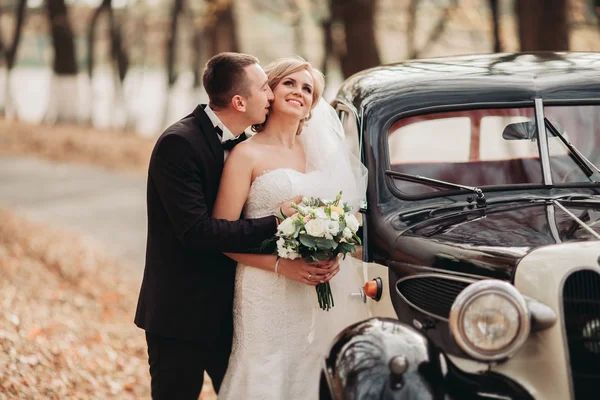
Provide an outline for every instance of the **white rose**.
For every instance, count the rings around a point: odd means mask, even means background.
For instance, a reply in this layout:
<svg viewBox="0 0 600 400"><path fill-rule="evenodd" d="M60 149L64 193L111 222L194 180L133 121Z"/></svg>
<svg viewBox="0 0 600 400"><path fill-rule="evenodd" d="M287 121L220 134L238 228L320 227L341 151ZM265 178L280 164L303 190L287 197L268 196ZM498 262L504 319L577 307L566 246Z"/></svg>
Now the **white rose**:
<svg viewBox="0 0 600 400"><path fill-rule="evenodd" d="M325 212L322 208L319 208L314 211L316 217L322 219L326 219L328 218Z"/></svg>
<svg viewBox="0 0 600 400"><path fill-rule="evenodd" d="M339 222L335 221L329 221L327 224L327 233L328 233L335 236L336 235L339 233L339 227L340 229Z"/></svg>
<svg viewBox="0 0 600 400"><path fill-rule="evenodd" d="M325 234L325 230L324 221L320 219L311 219L311 220L307 222L305 226L307 234L313 237L323 237Z"/></svg>
<svg viewBox="0 0 600 400"><path fill-rule="evenodd" d="M340 217L338 213L334 211L332 211L331 214L331 219L336 221L339 220L339 216Z"/></svg>
<svg viewBox="0 0 600 400"><path fill-rule="evenodd" d="M345 227L342 232L342 236L346 239L348 239L352 238L353 235L351 230L347 227Z"/></svg>
<svg viewBox="0 0 600 400"><path fill-rule="evenodd" d="M284 220L284 221L280 223L278 227L278 231L282 234L286 236L290 236L291 235L295 232L296 228L292 219L288 218Z"/></svg>
<svg viewBox="0 0 600 400"><path fill-rule="evenodd" d="M349 227L352 232L356 232L359 228L359 223L355 216L352 214L347 214L345 218L345 219L348 229Z"/></svg>

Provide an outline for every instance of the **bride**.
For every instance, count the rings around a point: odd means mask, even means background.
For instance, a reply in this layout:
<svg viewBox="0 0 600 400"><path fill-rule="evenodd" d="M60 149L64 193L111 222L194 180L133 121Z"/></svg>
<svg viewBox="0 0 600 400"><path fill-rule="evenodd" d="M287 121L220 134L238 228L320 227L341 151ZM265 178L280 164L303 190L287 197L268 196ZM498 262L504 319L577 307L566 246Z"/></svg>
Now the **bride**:
<svg viewBox="0 0 600 400"><path fill-rule="evenodd" d="M213 214L215 218L235 220L242 214L247 218L257 218L268 215L284 200L300 195L332 199L342 189L344 198L356 211L365 193L366 183L366 170L345 148L341 125L334 111L321 97L324 85L323 75L309 63L300 58L284 58L276 61L265 68L274 97L267 123L252 128L257 134L234 148L226 162ZM219 399L303 399L317 399L321 364L326 350L334 335L350 324L367 317L367 312L362 302L347 295L354 289L350 256L341 263L340 271L330 282L336 305L329 312L319 309L313 282L305 284L289 279L273 271L244 267L238 263L234 301L234 332L232 352L226 374L219 393Z"/></svg>

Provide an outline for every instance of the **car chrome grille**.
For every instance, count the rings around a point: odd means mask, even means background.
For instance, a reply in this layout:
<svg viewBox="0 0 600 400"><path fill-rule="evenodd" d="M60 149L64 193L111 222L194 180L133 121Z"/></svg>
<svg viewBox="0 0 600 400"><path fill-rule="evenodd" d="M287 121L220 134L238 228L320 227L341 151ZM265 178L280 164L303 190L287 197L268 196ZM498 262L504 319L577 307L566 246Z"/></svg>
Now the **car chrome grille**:
<svg viewBox="0 0 600 400"><path fill-rule="evenodd" d="M451 307L458 294L472 282L467 280L457 280L451 277L449 278L434 276L415 276L408 279L402 280L397 283L397 290L411 306L431 315L446 320L449 318Z"/></svg>
<svg viewBox="0 0 600 400"><path fill-rule="evenodd" d="M563 290L565 330L567 338L574 394L576 399L598 399L597 387L600 380L600 274L591 270L581 270L573 273L566 279Z"/></svg>

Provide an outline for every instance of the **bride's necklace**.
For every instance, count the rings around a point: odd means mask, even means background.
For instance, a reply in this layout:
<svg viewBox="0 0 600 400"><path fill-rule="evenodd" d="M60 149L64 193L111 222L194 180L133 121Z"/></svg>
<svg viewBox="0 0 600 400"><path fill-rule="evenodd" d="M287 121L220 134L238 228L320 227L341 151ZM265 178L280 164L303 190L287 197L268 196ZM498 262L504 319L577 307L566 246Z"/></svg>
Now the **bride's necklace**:
<svg viewBox="0 0 600 400"><path fill-rule="evenodd" d="M272 137L266 133L264 131L263 134L272 140L277 142L282 145L288 148L288 149L292 149L295 143L295 142L290 145L288 145L284 143L280 140Z"/></svg>

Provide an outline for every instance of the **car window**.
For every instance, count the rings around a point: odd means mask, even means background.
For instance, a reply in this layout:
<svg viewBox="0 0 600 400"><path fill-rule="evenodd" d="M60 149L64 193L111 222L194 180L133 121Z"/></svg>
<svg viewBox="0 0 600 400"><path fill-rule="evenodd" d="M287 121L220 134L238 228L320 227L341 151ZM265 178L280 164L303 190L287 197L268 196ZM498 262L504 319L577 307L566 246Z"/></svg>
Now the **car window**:
<svg viewBox="0 0 600 400"><path fill-rule="evenodd" d="M485 109L436 113L405 118L395 122L389 130L388 141L390 168L395 171L471 186L538 184L542 182L541 166L537 140L526 136L530 132L535 133L534 108L525 108ZM424 194L440 190L426 185L398 180L394 180L398 189L408 194Z"/></svg>
<svg viewBox="0 0 600 400"><path fill-rule="evenodd" d="M596 166L600 168L600 105L572 105L570 106L545 106L544 111L545 115L563 134L571 144L575 146L580 153ZM560 140L547 131L550 143L549 150L553 182L560 183L585 182L589 180L568 154L568 150Z"/></svg>
<svg viewBox="0 0 600 400"><path fill-rule="evenodd" d="M399 128L391 133L388 140L390 160L392 164L401 163L424 162L467 162L469 158L471 124L469 117L451 117L412 122Z"/></svg>

